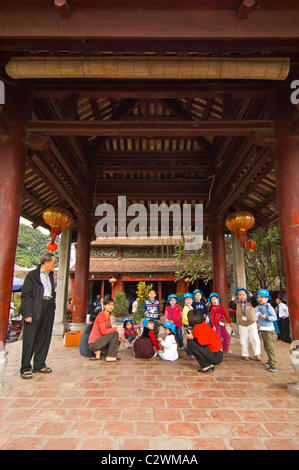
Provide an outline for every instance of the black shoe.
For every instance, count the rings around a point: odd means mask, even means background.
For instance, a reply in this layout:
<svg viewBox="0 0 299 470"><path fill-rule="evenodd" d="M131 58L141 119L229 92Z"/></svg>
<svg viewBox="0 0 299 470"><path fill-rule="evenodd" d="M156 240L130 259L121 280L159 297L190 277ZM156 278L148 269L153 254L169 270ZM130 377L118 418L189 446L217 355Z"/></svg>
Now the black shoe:
<svg viewBox="0 0 299 470"><path fill-rule="evenodd" d="M210 365L209 367L203 369L199 369L198 372L203 373L213 372L215 367L214 365Z"/></svg>

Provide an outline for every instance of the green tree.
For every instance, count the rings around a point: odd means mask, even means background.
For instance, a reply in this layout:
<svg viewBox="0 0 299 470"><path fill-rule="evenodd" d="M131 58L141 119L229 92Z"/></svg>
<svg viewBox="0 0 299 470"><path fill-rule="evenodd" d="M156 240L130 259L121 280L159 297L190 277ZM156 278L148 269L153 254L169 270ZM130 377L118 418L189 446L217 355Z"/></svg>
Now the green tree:
<svg viewBox="0 0 299 470"><path fill-rule="evenodd" d="M114 307L113 314L116 316L120 316L127 315L128 313L128 303L126 299L126 294L123 292L117 292L114 297Z"/></svg>
<svg viewBox="0 0 299 470"><path fill-rule="evenodd" d="M175 263L181 268L176 271L176 279L182 279L189 276L192 284L197 279L203 280L207 284L213 277L212 246L210 242L205 241L200 249L196 251L188 251L184 250L183 242L180 242L176 247L176 258ZM231 282L233 277L232 261L231 238L230 235L225 236L227 269L228 281Z"/></svg>
<svg viewBox="0 0 299 470"><path fill-rule="evenodd" d="M247 232L248 239L254 239L257 243L257 248L252 252L244 248L244 254L247 288L253 292L261 288L270 288L273 283L278 280L279 282L281 295L285 289L284 267L283 263L282 246L279 227L275 225L269 229L261 228L253 232ZM188 276L193 283L196 279L204 280L206 283L213 278L212 247L210 243L204 243L201 249L197 251L185 251L181 241L176 248L176 262L179 268L176 272L176 279L182 279ZM225 235L228 283L233 283L233 265L231 241L231 234Z"/></svg>
<svg viewBox="0 0 299 470"><path fill-rule="evenodd" d="M279 227L275 225L269 229L261 228L250 234L250 238L256 241L257 245L256 249L252 253L245 249L245 265L247 284L252 291L262 288L268 289L274 281L279 280L281 295L285 287L284 269L281 238Z"/></svg>
<svg viewBox="0 0 299 470"><path fill-rule="evenodd" d="M46 248L47 243L51 240L50 235L43 234L40 230L34 229L31 227L20 223L19 229L15 262L16 265L20 267L31 268L39 264L41 254L47 251ZM59 249L60 241L57 237L55 242L58 244L58 249L54 253L56 257L58 263L59 257Z"/></svg>
<svg viewBox="0 0 299 470"><path fill-rule="evenodd" d="M175 252L176 259L176 263L183 267L176 271L176 279L182 279L186 277L190 278L192 283L197 279L204 279L206 283L213 278L212 255L211 248L211 244L204 244L200 250L194 251L185 251L184 246L181 240L176 247L176 254Z"/></svg>

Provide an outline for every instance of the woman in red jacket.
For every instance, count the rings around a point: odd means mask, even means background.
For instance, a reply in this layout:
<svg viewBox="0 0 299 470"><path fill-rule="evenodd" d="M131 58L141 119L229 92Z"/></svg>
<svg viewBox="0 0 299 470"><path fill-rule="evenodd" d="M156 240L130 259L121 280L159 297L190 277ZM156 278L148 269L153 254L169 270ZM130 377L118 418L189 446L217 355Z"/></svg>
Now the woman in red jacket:
<svg viewBox="0 0 299 470"><path fill-rule="evenodd" d="M117 353L119 344L119 335L116 327L111 328L110 322L111 324L110 315L114 307L114 300L109 298L104 300L103 304L104 306L104 311L100 312L97 317L93 325L93 327L88 340L89 345L89 349L95 353L96 359L100 359L101 354L106 358L106 362L115 362L120 361L121 358L117 357Z"/></svg>
<svg viewBox="0 0 299 470"><path fill-rule="evenodd" d="M190 341L190 350L199 363L202 368L197 371L201 373L206 373L214 370L214 367L222 362L223 358L223 353L222 344L217 334L203 319L203 315L197 310L190 310L188 313L188 322L190 327L194 327L192 333L185 334Z"/></svg>

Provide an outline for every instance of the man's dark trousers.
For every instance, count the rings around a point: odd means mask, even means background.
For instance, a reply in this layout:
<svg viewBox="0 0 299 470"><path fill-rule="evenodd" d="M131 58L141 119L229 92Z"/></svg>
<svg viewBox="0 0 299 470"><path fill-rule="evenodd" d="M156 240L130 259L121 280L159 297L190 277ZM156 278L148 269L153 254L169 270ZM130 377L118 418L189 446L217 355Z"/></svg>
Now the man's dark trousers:
<svg viewBox="0 0 299 470"><path fill-rule="evenodd" d="M36 372L42 369L46 366L46 360L50 345L52 334L55 304L54 299L49 300L43 300L42 311L39 320L32 319L32 324L24 321L23 328L23 338L22 359L22 363L20 373L22 374L27 371L31 371L31 360L34 355L33 366L33 371Z"/></svg>

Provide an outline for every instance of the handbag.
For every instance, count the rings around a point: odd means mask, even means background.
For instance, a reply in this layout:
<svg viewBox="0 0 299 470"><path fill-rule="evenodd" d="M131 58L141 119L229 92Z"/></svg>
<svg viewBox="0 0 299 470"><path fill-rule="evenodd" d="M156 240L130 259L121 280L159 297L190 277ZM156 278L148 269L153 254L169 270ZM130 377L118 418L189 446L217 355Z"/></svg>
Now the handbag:
<svg viewBox="0 0 299 470"><path fill-rule="evenodd" d="M152 358L155 354L154 348L151 340L152 339L141 336L135 340L134 345L134 349L135 357L138 358Z"/></svg>

